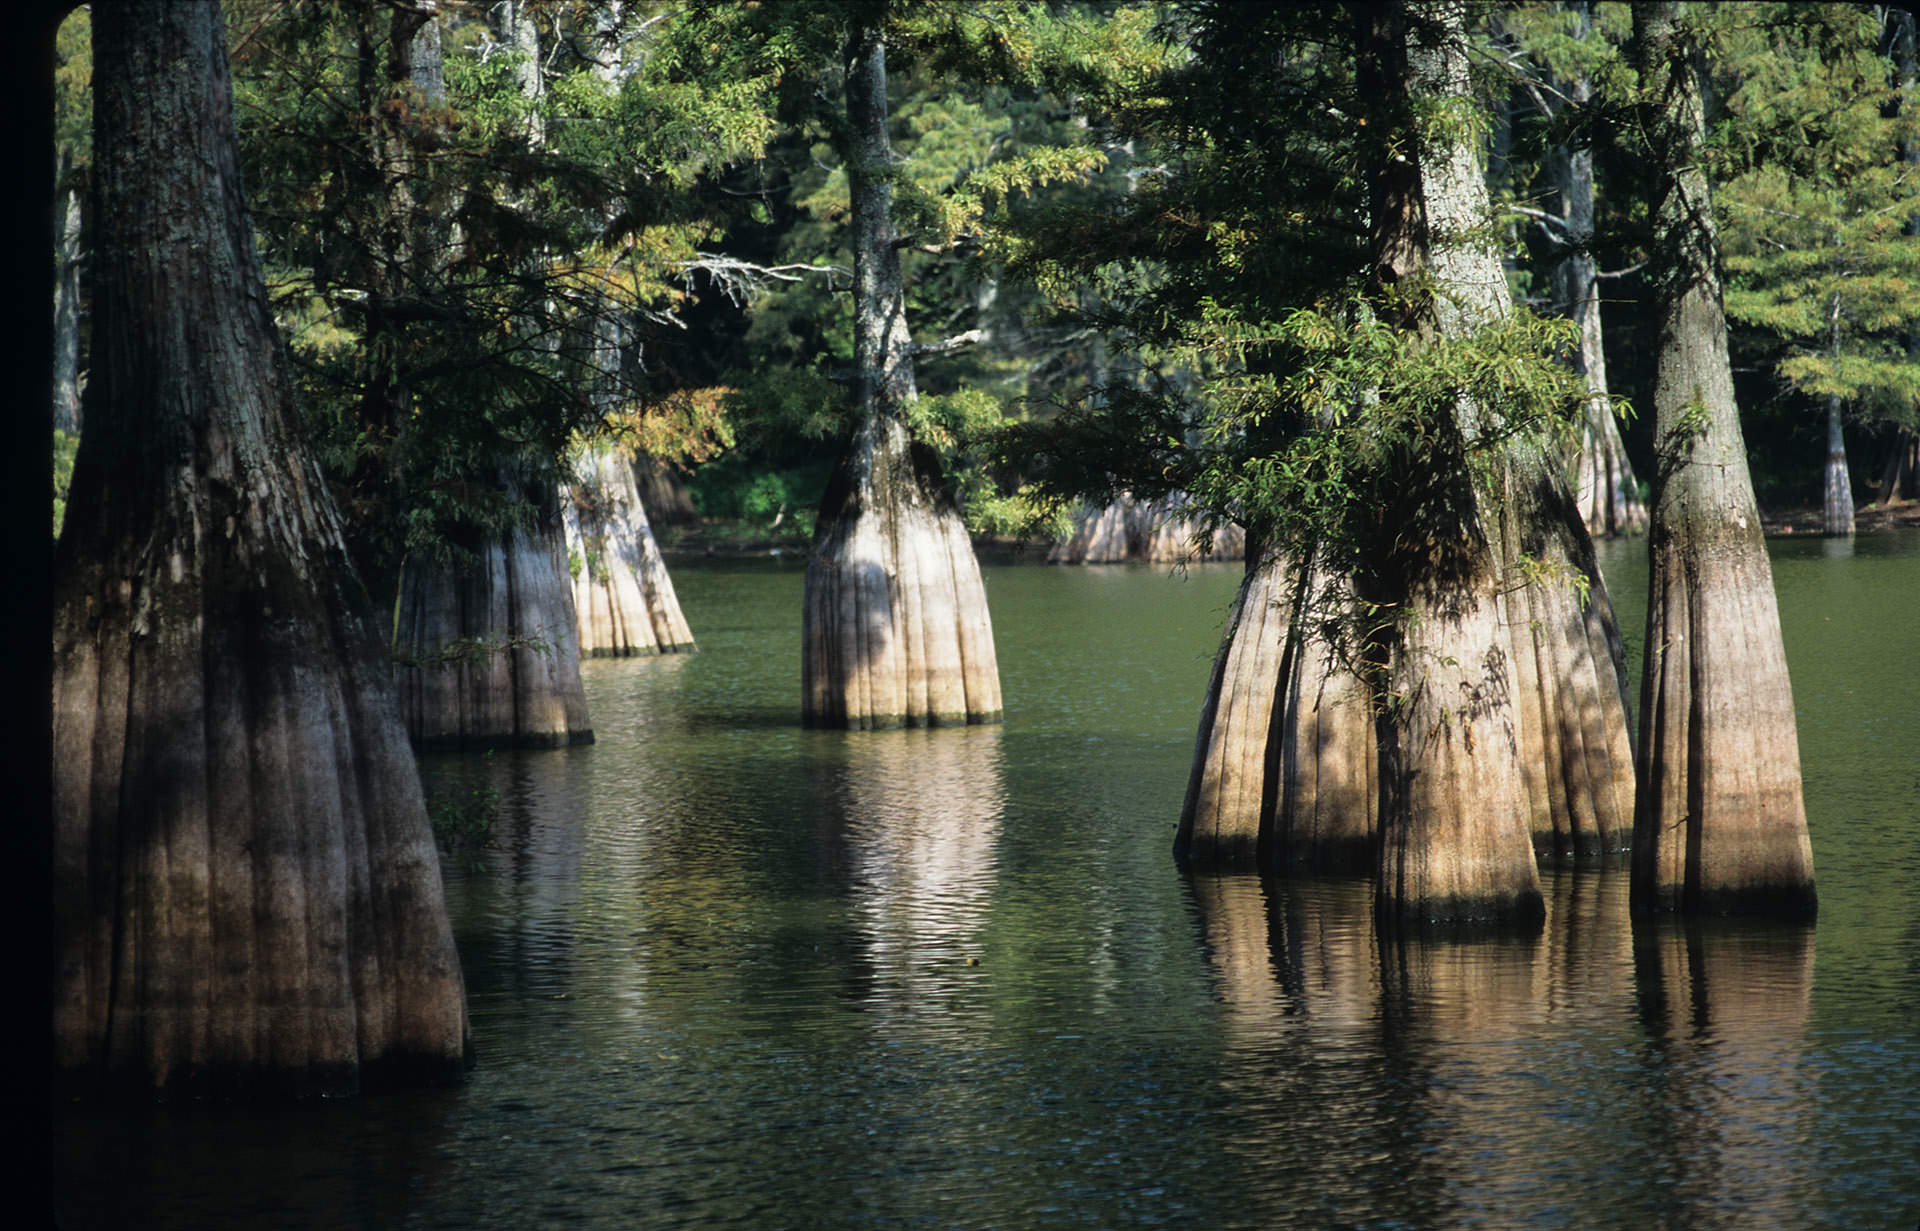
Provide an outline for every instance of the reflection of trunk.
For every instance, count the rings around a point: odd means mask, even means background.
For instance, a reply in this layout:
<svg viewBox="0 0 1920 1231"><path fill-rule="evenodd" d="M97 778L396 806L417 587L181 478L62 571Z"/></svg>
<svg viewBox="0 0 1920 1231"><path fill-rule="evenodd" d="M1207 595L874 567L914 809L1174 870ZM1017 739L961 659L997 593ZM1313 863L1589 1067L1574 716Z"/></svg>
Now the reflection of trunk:
<svg viewBox="0 0 1920 1231"><path fill-rule="evenodd" d="M1370 866L1375 852L1377 795L1375 741L1370 704L1361 681L1338 659L1322 625L1353 617L1342 579L1323 570L1290 565L1270 553L1249 569L1232 613L1207 696L1175 852L1189 865L1360 870Z"/></svg>
<svg viewBox="0 0 1920 1231"><path fill-rule="evenodd" d="M477 746L556 746L593 741L579 671L579 647L556 500L534 495L534 525L481 536L461 545L471 554L447 563L410 562L403 575L395 641L401 664L404 709L410 734L421 748ZM520 495L507 483L510 498Z"/></svg>
<svg viewBox="0 0 1920 1231"><path fill-rule="evenodd" d="M877 26L864 26L850 38L846 86L855 263L855 363L859 382L858 427L824 496L807 571L803 619L803 720L810 726L860 728L998 721L1001 710L1000 688L984 589L966 530L931 450L911 440L904 416L915 390L897 234L890 215L893 162L886 131L886 76L883 38Z"/></svg>
<svg viewBox="0 0 1920 1231"><path fill-rule="evenodd" d="M1482 409L1464 397L1443 413L1442 445L1421 459L1428 504L1372 565L1363 598L1411 613L1382 637L1376 718L1380 757L1380 891L1376 905L1385 918L1417 924L1489 920L1537 925L1543 913L1529 826L1530 808L1515 695L1529 681L1518 676L1503 613L1499 526L1490 513L1502 503L1498 482L1473 478L1462 449L1477 433ZM1385 151L1375 173L1375 243L1381 279L1412 289L1429 272L1434 284L1430 324L1446 336L1464 336L1507 312L1506 279L1497 256L1480 236L1488 211L1485 185L1469 129L1456 118L1428 118L1414 158ZM1459 105L1471 98L1462 0L1431 0L1370 10L1371 29L1364 31L1363 66L1384 98L1398 95L1410 108Z"/></svg>
<svg viewBox="0 0 1920 1231"><path fill-rule="evenodd" d="M436 1077L458 1072L466 1046L464 998L431 835L369 600L352 571L328 487L297 443L295 414L244 208L219 6L124 0L94 13L97 257L91 277L97 329L87 419L61 551L54 654L56 1065L131 1086L343 1092L384 1069Z"/></svg>
<svg viewBox="0 0 1920 1231"><path fill-rule="evenodd" d="M1215 529L1211 550L1201 555L1192 528L1194 519L1189 498L1180 492L1148 503L1124 493L1106 506L1082 508L1076 515L1073 535L1055 544L1049 553L1049 562L1084 564L1133 562L1170 563L1237 560L1245 558L1245 531L1231 522Z"/></svg>
<svg viewBox="0 0 1920 1231"><path fill-rule="evenodd" d="M1704 117L1692 46L1682 32L1674 3L1634 5L1635 39L1654 98L1643 112L1656 154L1652 254L1658 346L1654 395L1658 468L1650 542L1651 557L1634 843L1635 909L1813 911L1815 901L1792 700L1770 569L1747 469L1730 372L1715 263L1716 243L1704 164Z"/></svg>
<svg viewBox="0 0 1920 1231"><path fill-rule="evenodd" d="M1676 1225L1729 1229L1802 1224L1808 1183L1805 1144L1817 1131L1806 1086L1817 1079L1802 1070L1815 972L1815 932L1811 926L1770 925L1760 928L1701 920L1640 920L1633 929L1635 978L1648 1050L1657 1062L1645 1087L1649 1105L1635 1117L1661 1146L1658 1155ZM1724 1199L1730 1190L1741 1193L1738 1219L1731 1217Z"/></svg>
<svg viewBox="0 0 1920 1231"><path fill-rule="evenodd" d="M995 887L995 858L1004 798L1001 731L992 728L963 732L921 732L846 744L844 838L853 874L852 906L876 977L874 989L882 1009L920 1017L926 1010L948 1008L967 958L979 956Z"/></svg>
<svg viewBox="0 0 1920 1231"><path fill-rule="evenodd" d="M582 656L629 656L692 650L694 643L633 482L633 469L623 449L592 445L583 447L574 460L574 482L561 501Z"/></svg>

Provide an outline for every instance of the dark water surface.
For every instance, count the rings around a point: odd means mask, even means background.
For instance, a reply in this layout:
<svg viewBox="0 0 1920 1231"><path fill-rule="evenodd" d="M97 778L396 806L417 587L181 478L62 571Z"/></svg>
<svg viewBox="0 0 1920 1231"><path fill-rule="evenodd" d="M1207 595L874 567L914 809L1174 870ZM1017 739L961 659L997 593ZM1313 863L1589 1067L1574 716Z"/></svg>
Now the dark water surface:
<svg viewBox="0 0 1920 1231"><path fill-rule="evenodd" d="M58 1183L70 1227L1323 1227L1916 1228L1920 1211L1920 534L1867 538L1843 556L1816 540L1776 542L1775 568L1795 689L1821 902L1818 928L1629 926L1624 873L1547 873L1551 921L1537 940L1380 945L1365 883L1183 877L1168 856L1211 656L1240 570L1008 567L987 570L1008 709L1004 728L843 735L797 729L799 563L679 564L675 580L703 651L693 656L587 665L597 745L428 764L429 779L483 771L505 794L498 847L447 869L482 1064L464 1088L270 1111L189 1107L70 1114L57 1127ZM1630 642L1641 638L1644 543L1607 546L1606 563Z"/></svg>

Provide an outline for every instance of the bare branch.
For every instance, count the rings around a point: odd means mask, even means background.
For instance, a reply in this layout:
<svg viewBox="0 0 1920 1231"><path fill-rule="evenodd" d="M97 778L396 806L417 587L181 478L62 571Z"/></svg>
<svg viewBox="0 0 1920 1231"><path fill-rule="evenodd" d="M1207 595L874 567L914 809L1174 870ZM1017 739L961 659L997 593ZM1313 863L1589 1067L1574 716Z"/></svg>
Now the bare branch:
<svg viewBox="0 0 1920 1231"><path fill-rule="evenodd" d="M982 341L986 335L983 330L976 328L954 335L935 343L913 345L911 355L916 358L924 358L951 353Z"/></svg>

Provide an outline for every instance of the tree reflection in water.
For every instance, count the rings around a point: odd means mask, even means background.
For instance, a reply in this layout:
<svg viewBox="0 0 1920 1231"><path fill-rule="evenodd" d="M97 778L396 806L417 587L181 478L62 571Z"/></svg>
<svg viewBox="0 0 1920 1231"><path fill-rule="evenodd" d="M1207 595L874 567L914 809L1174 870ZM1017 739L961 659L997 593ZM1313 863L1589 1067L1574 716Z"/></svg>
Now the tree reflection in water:
<svg viewBox="0 0 1920 1231"><path fill-rule="evenodd" d="M1195 875L1189 879L1223 1015L1224 1082L1246 1119L1230 1166L1265 1177L1267 1189L1317 1195L1323 1219L1350 1224L1383 1220L1427 1227L1497 1225L1507 1215L1583 1222L1600 1202L1616 1217L1638 1207L1660 1225L1733 1226L1788 1225L1804 1184L1808 1098L1800 1073L1813 971L1811 929L1731 929L1629 921L1625 869L1547 873L1549 922L1537 937L1383 938L1375 926L1368 881ZM1619 1068L1630 1098L1604 1098L1578 1073ZM1596 1168L1631 1177L1603 1194L1591 1187ZM1618 1158L1623 1141L1643 1157Z"/></svg>

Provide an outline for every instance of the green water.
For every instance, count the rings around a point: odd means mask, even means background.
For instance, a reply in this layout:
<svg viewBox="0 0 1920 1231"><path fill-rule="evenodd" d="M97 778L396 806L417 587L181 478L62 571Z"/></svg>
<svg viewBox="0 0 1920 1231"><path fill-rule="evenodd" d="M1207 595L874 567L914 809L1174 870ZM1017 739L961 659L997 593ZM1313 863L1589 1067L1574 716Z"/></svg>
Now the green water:
<svg viewBox="0 0 1920 1231"><path fill-rule="evenodd" d="M988 568L1007 707L1003 728L841 734L798 729L798 562L679 565L675 581L703 650L692 657L587 664L598 744L427 766L430 778L482 764L505 798L498 847L447 869L482 1064L464 1088L273 1111L190 1108L68 1115L56 1142L69 1226L1221 1227L1914 1227L1920 1220L1920 648L1920 535L1863 539L1849 557L1829 558L1818 541L1779 542L1775 565L1796 697L1822 907L1817 929L1629 927L1622 875L1550 873L1550 927L1533 941L1381 946L1363 883L1183 877L1169 857L1201 695L1239 569ZM1605 563L1631 642L1640 640L1643 544L1607 546Z"/></svg>

